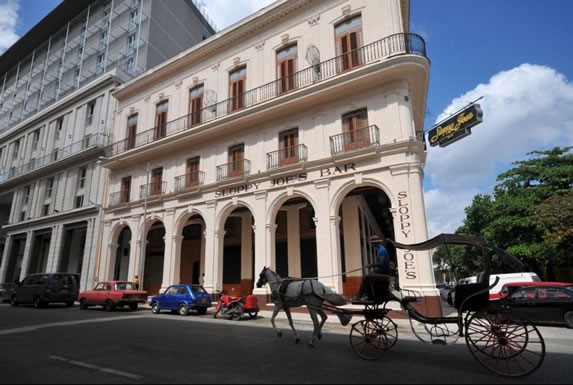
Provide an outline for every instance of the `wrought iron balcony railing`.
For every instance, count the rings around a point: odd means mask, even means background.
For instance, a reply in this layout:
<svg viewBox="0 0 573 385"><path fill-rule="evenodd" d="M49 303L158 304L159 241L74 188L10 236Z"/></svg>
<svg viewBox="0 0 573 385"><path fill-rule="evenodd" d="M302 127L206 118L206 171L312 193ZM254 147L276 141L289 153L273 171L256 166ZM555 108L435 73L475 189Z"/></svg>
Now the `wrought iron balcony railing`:
<svg viewBox="0 0 573 385"><path fill-rule="evenodd" d="M271 169L291 164L295 164L307 160L307 153L308 155L307 147L303 144L295 146L268 153L267 154L267 169Z"/></svg>
<svg viewBox="0 0 573 385"><path fill-rule="evenodd" d="M113 193L110 194L110 206L117 206L123 204L129 203L130 201L130 190L121 190L121 191Z"/></svg>
<svg viewBox="0 0 573 385"><path fill-rule="evenodd" d="M251 166L251 162L246 159L238 161L229 163L223 165L217 166L217 181L222 181L230 178L247 176L250 175Z"/></svg>
<svg viewBox="0 0 573 385"><path fill-rule="evenodd" d="M152 197L156 197L165 194L167 190L167 182L162 181L160 182L154 182L144 185L140 186L140 199L145 199L146 195L148 198Z"/></svg>
<svg viewBox="0 0 573 385"><path fill-rule="evenodd" d="M380 141L379 128L374 125L368 127L336 135L330 137L331 154L334 155L361 149L380 145Z"/></svg>
<svg viewBox="0 0 573 385"><path fill-rule="evenodd" d="M189 173L175 178L175 190L178 191L184 190L190 188L196 187L204 184L205 173L201 171Z"/></svg>
<svg viewBox="0 0 573 385"><path fill-rule="evenodd" d="M186 115L171 121L158 128L154 128L140 133L133 137L116 142L109 146L107 150L107 157L116 156L134 148L140 147L197 126L226 116L237 111L248 108L281 96L288 92L307 87L324 80L339 76L352 69L387 58L399 55L411 54L426 57L425 42L421 36L409 33L400 33L385 38L347 53L304 69L284 78L279 79L234 97L206 107L194 113Z"/></svg>

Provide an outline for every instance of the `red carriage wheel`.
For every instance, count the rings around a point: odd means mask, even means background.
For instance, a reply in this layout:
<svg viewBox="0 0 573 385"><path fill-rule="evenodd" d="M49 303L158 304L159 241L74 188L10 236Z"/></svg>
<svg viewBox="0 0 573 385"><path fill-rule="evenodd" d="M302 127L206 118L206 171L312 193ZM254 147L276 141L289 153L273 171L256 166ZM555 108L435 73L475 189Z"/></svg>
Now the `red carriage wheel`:
<svg viewBox="0 0 573 385"><path fill-rule="evenodd" d="M373 320L363 320L354 324L350 333L350 341L353 351L359 356L364 359L371 360L376 360L383 356L386 351L389 347L385 329L381 322Z"/></svg>

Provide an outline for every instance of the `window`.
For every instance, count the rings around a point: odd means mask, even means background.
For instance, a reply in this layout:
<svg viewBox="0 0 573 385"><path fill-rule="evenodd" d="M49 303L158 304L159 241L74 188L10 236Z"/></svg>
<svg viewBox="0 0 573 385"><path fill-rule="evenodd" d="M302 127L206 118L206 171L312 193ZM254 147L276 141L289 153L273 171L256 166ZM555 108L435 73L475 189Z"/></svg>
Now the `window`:
<svg viewBox="0 0 573 385"><path fill-rule="evenodd" d="M29 201L31 190L31 185L30 187L29 185L24 187L23 200L23 204L26 205L30 202Z"/></svg>
<svg viewBox="0 0 573 385"><path fill-rule="evenodd" d="M46 179L46 194L45 198L50 198L52 195L53 190L54 186L54 179L53 177Z"/></svg>
<svg viewBox="0 0 573 385"><path fill-rule="evenodd" d="M38 147L40 135L40 133L39 129L37 130L35 130L32 134L32 151L36 151Z"/></svg>
<svg viewBox="0 0 573 385"><path fill-rule="evenodd" d="M55 122L55 140L59 140L60 139L63 128L63 117L59 117Z"/></svg>
<svg viewBox="0 0 573 385"><path fill-rule="evenodd" d="M230 89L229 93L231 97L229 108L231 112L241 109L245 107L244 98L245 87L246 81L246 66L241 67L230 73Z"/></svg>
<svg viewBox="0 0 573 385"><path fill-rule="evenodd" d="M299 161L298 140L298 127L281 133L279 135L279 142L280 147L279 160L279 164L282 165L296 163Z"/></svg>
<svg viewBox="0 0 573 385"><path fill-rule="evenodd" d="M200 157L193 157L195 158L188 159L186 165L186 178L185 187L197 186L199 183L199 177Z"/></svg>
<svg viewBox="0 0 573 385"><path fill-rule="evenodd" d="M105 44L107 39L107 31L104 31L100 33L100 44Z"/></svg>
<svg viewBox="0 0 573 385"><path fill-rule="evenodd" d="M132 34L128 36L127 45L128 45L128 49L130 49L134 50L136 47L136 34Z"/></svg>
<svg viewBox="0 0 573 385"><path fill-rule="evenodd" d="M14 142L13 153L13 160L17 160L18 158L20 146L20 140L18 140Z"/></svg>
<svg viewBox="0 0 573 385"><path fill-rule="evenodd" d="M155 120L156 126L155 128L154 139L157 140L165 137L167 132L167 118L169 102L167 100L160 103L156 106L156 116Z"/></svg>
<svg viewBox="0 0 573 385"><path fill-rule="evenodd" d="M202 84L190 90L189 104L190 122L190 126L202 123L201 122L201 111L203 107L203 100L204 88Z"/></svg>
<svg viewBox="0 0 573 385"><path fill-rule="evenodd" d="M26 219L26 212L24 209L20 214L20 221L25 221Z"/></svg>
<svg viewBox="0 0 573 385"><path fill-rule="evenodd" d="M42 215L45 216L49 215L50 211L50 204L46 204L43 206Z"/></svg>
<svg viewBox="0 0 573 385"><path fill-rule="evenodd" d="M137 131L138 118L138 114L134 114L130 116L129 116L127 121L126 148L128 150L133 149L135 146Z"/></svg>
<svg viewBox="0 0 573 385"><path fill-rule="evenodd" d="M151 196L163 194L162 193L162 182L163 168L158 168L153 170L152 169L151 179L150 194Z"/></svg>
<svg viewBox="0 0 573 385"><path fill-rule="evenodd" d="M119 200L118 204L119 203L128 203L130 200L131 188L132 178L133 177L129 176L128 177L122 178L121 185L121 190Z"/></svg>
<svg viewBox="0 0 573 385"><path fill-rule="evenodd" d="M84 195L79 195L81 196L76 196L75 203L75 204L74 208L81 208L83 205L84 199Z"/></svg>
<svg viewBox="0 0 573 385"><path fill-rule="evenodd" d="M366 147L370 145L370 138L368 128L367 112L366 108L361 110L355 111L344 115L343 118L344 142L344 147L347 152L355 149Z"/></svg>
<svg viewBox="0 0 573 385"><path fill-rule="evenodd" d="M297 45L293 44L278 51L276 55L277 69L277 76L279 80L279 93L284 93L296 88L295 75L297 68L296 64L297 56Z"/></svg>
<svg viewBox="0 0 573 385"><path fill-rule="evenodd" d="M134 58L129 58L126 63L126 70L128 71L134 68Z"/></svg>
<svg viewBox="0 0 573 385"><path fill-rule="evenodd" d="M97 69L99 70L103 70L104 66L105 56L105 54L101 54L97 56Z"/></svg>
<svg viewBox="0 0 573 385"><path fill-rule="evenodd" d="M229 176L232 177L240 176L244 175L244 145L240 144L229 149Z"/></svg>
<svg viewBox="0 0 573 385"><path fill-rule="evenodd" d="M78 174L78 189L83 189L85 186L86 176L87 172L87 168L83 167L85 168L80 168Z"/></svg>
<svg viewBox="0 0 573 385"><path fill-rule="evenodd" d="M135 22L133 23L137 22L138 10L136 9L132 11L131 10L130 17L130 21Z"/></svg>
<svg viewBox="0 0 573 385"><path fill-rule="evenodd" d="M94 101L87 103L86 116L86 124L87 126L91 126L93 123L95 110L96 102ZM98 58L98 65L99 63L99 56ZM103 58L103 55L99 55L102 56Z"/></svg>
<svg viewBox="0 0 573 385"><path fill-rule="evenodd" d="M335 27L336 43L336 50L338 58L337 63L337 70L340 72L351 69L362 64L360 49L362 45L362 33L361 16L355 16L340 23Z"/></svg>

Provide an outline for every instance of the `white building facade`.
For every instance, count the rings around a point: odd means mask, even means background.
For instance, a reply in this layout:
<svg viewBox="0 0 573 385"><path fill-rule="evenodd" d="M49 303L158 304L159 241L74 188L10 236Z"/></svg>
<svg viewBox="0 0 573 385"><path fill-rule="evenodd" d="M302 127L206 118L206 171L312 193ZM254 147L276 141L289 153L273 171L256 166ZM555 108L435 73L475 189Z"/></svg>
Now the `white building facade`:
<svg viewBox="0 0 573 385"><path fill-rule="evenodd" d="M356 295L365 266L372 262L375 252L368 239L373 233L406 244L424 241L428 237L422 183L426 151L423 128L430 65L422 38L409 31L409 0L280 0L118 88L112 141L102 165L110 170L109 189L103 217L102 255L97 267L98 279L140 277L144 288L153 294L173 283L201 283L211 294L223 289L236 294L268 295L267 290L253 287L263 267L269 266L285 277L315 277L345 295ZM399 273L399 286L420 291L430 312L439 304L429 253L388 248Z"/></svg>

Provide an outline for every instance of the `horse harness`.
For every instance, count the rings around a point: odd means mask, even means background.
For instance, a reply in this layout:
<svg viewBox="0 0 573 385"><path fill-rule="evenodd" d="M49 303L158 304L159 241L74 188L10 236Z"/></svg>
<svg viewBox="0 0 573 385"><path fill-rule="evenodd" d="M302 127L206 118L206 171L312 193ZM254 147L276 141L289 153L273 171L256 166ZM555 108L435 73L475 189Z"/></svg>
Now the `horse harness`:
<svg viewBox="0 0 573 385"><path fill-rule="evenodd" d="M288 277L289 278L284 278L280 280L280 284L271 294L271 299L279 297L286 307L286 300L292 300L294 299L299 301L303 301L303 290L305 286L306 282L310 282L312 294L317 295L314 290L314 285L311 279L295 279ZM298 282L302 281L301 287L297 297L289 297L286 295L289 285L294 282Z"/></svg>

